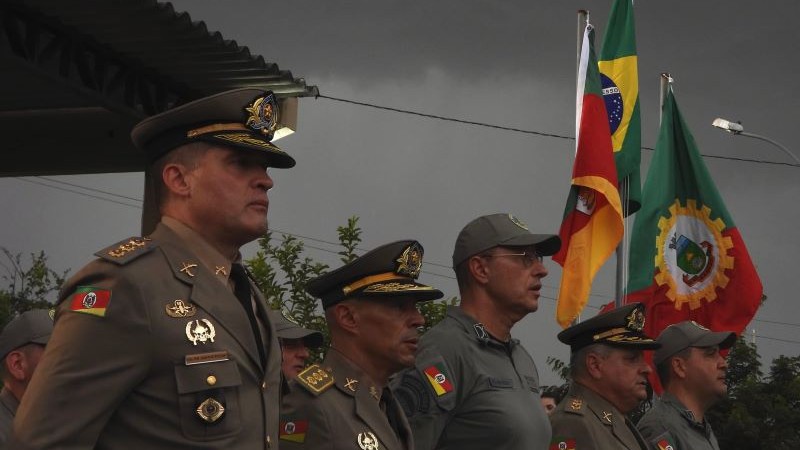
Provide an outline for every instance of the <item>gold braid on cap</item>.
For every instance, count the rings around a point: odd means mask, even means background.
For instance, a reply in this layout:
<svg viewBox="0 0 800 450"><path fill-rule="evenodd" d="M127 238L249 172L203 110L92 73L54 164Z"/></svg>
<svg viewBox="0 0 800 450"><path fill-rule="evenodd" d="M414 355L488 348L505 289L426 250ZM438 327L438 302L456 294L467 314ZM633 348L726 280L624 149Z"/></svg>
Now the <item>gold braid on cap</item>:
<svg viewBox="0 0 800 450"><path fill-rule="evenodd" d="M367 285L383 281L394 280L405 280L412 281L412 279L405 277L401 277L393 272L380 273L382 274L371 275L360 279L343 287L342 291L344 295L348 295L349 293Z"/></svg>
<svg viewBox="0 0 800 450"><path fill-rule="evenodd" d="M249 129L244 125L240 123L220 123L216 124L213 124L189 130L188 130L186 134L187 138L193 138L202 135L215 132L224 131L249 131Z"/></svg>

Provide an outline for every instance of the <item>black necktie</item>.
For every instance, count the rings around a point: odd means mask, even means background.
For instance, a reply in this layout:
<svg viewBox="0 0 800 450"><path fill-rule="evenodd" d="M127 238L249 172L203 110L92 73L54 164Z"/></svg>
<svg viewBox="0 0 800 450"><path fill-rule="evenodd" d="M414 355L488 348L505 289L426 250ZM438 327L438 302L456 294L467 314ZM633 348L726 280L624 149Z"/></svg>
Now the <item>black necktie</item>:
<svg viewBox="0 0 800 450"><path fill-rule="evenodd" d="M401 428L401 421L398 415L397 410L392 393L388 387L385 387L382 392L380 403L381 408L386 416L389 423L399 441L404 443L407 441L407 437Z"/></svg>
<svg viewBox="0 0 800 450"><path fill-rule="evenodd" d="M264 367L266 359L265 351L259 327L253 310L251 290L247 274L243 266L237 262L231 265L231 274L230 278L234 281L234 293L244 309L249 320L256 345L258 349L262 367Z"/></svg>

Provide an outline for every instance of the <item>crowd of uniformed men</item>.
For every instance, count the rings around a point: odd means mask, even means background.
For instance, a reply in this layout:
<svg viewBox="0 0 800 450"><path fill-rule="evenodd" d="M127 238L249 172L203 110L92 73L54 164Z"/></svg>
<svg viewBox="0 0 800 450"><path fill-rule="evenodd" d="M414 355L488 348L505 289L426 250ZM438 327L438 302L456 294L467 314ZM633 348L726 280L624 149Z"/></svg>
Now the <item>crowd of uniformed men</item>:
<svg viewBox="0 0 800 450"><path fill-rule="evenodd" d="M449 307L446 317L421 337L418 330L425 323L416 303L441 298L443 292L417 281L423 261L423 247L413 239L387 243L309 282L306 290L321 301L332 340L322 363L305 366L310 350L322 346L322 334L301 328L269 308L243 266L239 248L267 232L268 191L273 185L266 168L292 168L294 159L271 142L280 121L280 105L274 94L256 89L239 89L200 99L144 120L133 129L132 140L148 157L143 237L130 238L103 249L63 287L54 318L45 311L25 312L7 325L0 337L4 389L0 393L0 437L8 449L261 449L277 448L390 450L411 449L715 449L719 446L703 413L726 393L725 362L719 351L733 345L735 334L711 331L690 321L670 326L656 340L642 333L645 314L642 304L629 304L564 329L557 338L571 349L569 390L549 416L540 402L540 378L532 357L511 333L512 327L536 309L546 271L542 258L556 253L562 244L556 235L531 233L523 222L509 214L488 214L469 222L458 235L452 257L460 294L460 306ZM648 397L650 368L643 357L646 350L655 350L654 361L665 392L636 427L626 416Z"/></svg>

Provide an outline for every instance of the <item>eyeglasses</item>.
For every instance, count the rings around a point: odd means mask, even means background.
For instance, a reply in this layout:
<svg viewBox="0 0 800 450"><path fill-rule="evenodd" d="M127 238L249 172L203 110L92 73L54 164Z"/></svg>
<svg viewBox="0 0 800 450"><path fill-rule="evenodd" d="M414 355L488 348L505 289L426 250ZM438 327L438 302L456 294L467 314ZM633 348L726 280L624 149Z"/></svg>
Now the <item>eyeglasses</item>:
<svg viewBox="0 0 800 450"><path fill-rule="evenodd" d="M485 254L481 256L488 257L496 257L515 256L522 257L525 267L530 267L536 262L543 263L543 256L538 253L538 252L534 250L532 251L525 251L521 253L490 254Z"/></svg>

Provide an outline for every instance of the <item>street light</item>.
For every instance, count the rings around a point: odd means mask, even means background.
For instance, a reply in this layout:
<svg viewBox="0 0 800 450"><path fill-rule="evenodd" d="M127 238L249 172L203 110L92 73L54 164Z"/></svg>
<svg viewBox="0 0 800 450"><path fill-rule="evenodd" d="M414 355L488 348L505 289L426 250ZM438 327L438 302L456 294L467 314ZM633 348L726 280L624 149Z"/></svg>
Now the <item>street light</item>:
<svg viewBox="0 0 800 450"><path fill-rule="evenodd" d="M732 122L728 120L720 118L716 118L712 124L713 126L724 130L732 134L755 138L772 144L780 149L789 156L800 166L800 159L795 155L786 147L779 143L769 138L753 133L745 132L741 122Z"/></svg>

